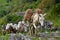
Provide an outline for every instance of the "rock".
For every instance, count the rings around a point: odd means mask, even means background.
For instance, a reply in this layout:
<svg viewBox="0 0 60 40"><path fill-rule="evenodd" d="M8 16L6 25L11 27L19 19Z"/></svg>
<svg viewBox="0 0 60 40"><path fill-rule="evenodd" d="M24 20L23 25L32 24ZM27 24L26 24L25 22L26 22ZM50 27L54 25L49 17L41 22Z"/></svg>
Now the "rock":
<svg viewBox="0 0 60 40"><path fill-rule="evenodd" d="M60 32L58 31L57 30L54 34L54 37L60 37Z"/></svg>
<svg viewBox="0 0 60 40"><path fill-rule="evenodd" d="M20 33L19 32L19 36L18 40L33 40L28 36L26 36Z"/></svg>
<svg viewBox="0 0 60 40"><path fill-rule="evenodd" d="M28 36L26 36L25 40L33 40Z"/></svg>
<svg viewBox="0 0 60 40"><path fill-rule="evenodd" d="M51 21L47 20L46 19L44 24L46 24L44 26L46 27L44 28L51 31L53 24Z"/></svg>
<svg viewBox="0 0 60 40"><path fill-rule="evenodd" d="M18 40L18 38L16 34L12 33L9 35L9 36L8 40Z"/></svg>
<svg viewBox="0 0 60 40"><path fill-rule="evenodd" d="M19 33L18 38L18 40L24 40L24 36L25 37L23 34Z"/></svg>
<svg viewBox="0 0 60 40"><path fill-rule="evenodd" d="M47 40L47 37L39 37L39 40Z"/></svg>
<svg viewBox="0 0 60 40"><path fill-rule="evenodd" d="M48 33L42 32L44 33L38 33L37 36L40 37L48 37Z"/></svg>
<svg viewBox="0 0 60 40"><path fill-rule="evenodd" d="M18 16L22 16L26 13L24 12L18 12L17 14Z"/></svg>
<svg viewBox="0 0 60 40"><path fill-rule="evenodd" d="M48 38L48 40L57 40L54 38Z"/></svg>
<svg viewBox="0 0 60 40"><path fill-rule="evenodd" d="M16 34L11 33L9 36L8 40L30 40L32 39L28 36L26 36L20 33L19 33L18 37Z"/></svg>

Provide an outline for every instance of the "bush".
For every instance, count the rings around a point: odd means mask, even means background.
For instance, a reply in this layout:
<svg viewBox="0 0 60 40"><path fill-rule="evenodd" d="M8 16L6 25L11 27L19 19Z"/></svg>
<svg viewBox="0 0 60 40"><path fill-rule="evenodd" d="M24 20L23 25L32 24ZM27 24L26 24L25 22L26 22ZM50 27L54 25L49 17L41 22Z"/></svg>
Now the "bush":
<svg viewBox="0 0 60 40"><path fill-rule="evenodd" d="M47 20L51 20L54 24L56 26L60 26L60 4L55 4L57 5L53 5L50 9L50 11L48 11L46 18Z"/></svg>
<svg viewBox="0 0 60 40"><path fill-rule="evenodd" d="M60 3L58 4L57 4L53 6L52 7L50 10L50 15L52 15L58 17L59 17L60 13Z"/></svg>
<svg viewBox="0 0 60 40"><path fill-rule="evenodd" d="M23 17L22 16L18 16L15 14L10 14L6 16L0 20L0 25L1 25L9 23L18 23L18 21L22 20Z"/></svg>
<svg viewBox="0 0 60 40"><path fill-rule="evenodd" d="M0 13L0 18L6 15L8 13L4 10L1 10Z"/></svg>
<svg viewBox="0 0 60 40"><path fill-rule="evenodd" d="M38 0L37 2L29 3L28 3L23 7L22 11L26 11L24 10L30 9L28 8L35 10L33 9L37 8Z"/></svg>

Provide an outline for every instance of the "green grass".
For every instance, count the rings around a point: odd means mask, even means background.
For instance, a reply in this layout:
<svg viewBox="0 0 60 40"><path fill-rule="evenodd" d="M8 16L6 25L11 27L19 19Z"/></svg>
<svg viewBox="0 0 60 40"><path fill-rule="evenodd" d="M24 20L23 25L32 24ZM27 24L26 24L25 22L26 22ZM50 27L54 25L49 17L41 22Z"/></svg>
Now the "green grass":
<svg viewBox="0 0 60 40"><path fill-rule="evenodd" d="M9 35L8 37L7 33L5 36L0 36L0 38L4 40L8 40Z"/></svg>
<svg viewBox="0 0 60 40"><path fill-rule="evenodd" d="M56 37L57 40L60 40L60 37Z"/></svg>
<svg viewBox="0 0 60 40"><path fill-rule="evenodd" d="M47 12L47 15L45 16L46 20L51 20L49 21L53 22L53 26L60 26L60 16L57 16L53 14L55 13Z"/></svg>
<svg viewBox="0 0 60 40"><path fill-rule="evenodd" d="M55 18L51 19L47 19L53 22L53 26L56 26L54 27L59 26L60 26L60 19L59 18L53 19Z"/></svg>

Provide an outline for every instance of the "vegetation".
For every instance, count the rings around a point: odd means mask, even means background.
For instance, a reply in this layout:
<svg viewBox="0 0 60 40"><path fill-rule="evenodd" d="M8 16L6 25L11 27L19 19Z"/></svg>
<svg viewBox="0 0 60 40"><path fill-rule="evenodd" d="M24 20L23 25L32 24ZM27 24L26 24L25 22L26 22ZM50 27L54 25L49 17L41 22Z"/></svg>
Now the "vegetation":
<svg viewBox="0 0 60 40"><path fill-rule="evenodd" d="M59 15L60 11L58 10L60 10L59 6L60 8L60 1L58 0L59 1L55 0L1 0L0 3L0 18L1 22L0 20L0 25L5 24L9 22L17 23L18 21L16 20L21 20L17 15L16 17L17 12L23 11L23 13L26 9L30 8L34 10L34 9L39 8L43 9L45 13L46 11L48 13L48 17L47 15L46 19L51 20L53 20L54 24L56 24L60 26L59 22L60 23L59 19L58 22L56 22L57 20L56 21L52 19L58 19L60 14ZM53 6L52 7L52 5L53 5ZM50 17L50 18L49 19L49 17ZM4 20L5 20L5 21L4 22Z"/></svg>

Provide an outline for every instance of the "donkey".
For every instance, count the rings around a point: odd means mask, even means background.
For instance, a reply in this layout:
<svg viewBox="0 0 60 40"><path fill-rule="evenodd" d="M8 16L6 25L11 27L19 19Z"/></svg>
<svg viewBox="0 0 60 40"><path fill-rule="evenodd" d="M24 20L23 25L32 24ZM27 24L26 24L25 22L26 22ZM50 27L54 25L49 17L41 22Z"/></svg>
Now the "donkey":
<svg viewBox="0 0 60 40"><path fill-rule="evenodd" d="M39 24L40 22L41 27L44 27L44 16L47 14L42 14L42 10L40 9L36 9L34 14L32 16L33 24L34 28L33 31L35 28L35 35L37 32L37 27Z"/></svg>
<svg viewBox="0 0 60 40"><path fill-rule="evenodd" d="M33 14L33 13L32 9L27 9L24 16L24 19L23 19L28 26L29 28L29 34L31 29L30 23L31 25L31 17Z"/></svg>
<svg viewBox="0 0 60 40"><path fill-rule="evenodd" d="M31 23L31 19L32 13L33 15L32 9L27 9L25 13L23 21L24 20L29 26L30 21Z"/></svg>

